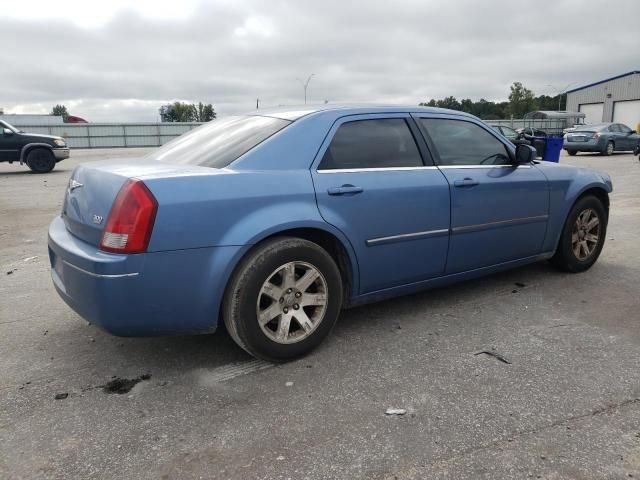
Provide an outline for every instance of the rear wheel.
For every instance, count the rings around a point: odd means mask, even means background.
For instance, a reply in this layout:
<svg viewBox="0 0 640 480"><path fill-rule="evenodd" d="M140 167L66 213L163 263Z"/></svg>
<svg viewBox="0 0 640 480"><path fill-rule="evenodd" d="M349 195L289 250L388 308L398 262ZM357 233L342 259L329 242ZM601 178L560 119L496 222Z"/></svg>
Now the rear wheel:
<svg viewBox="0 0 640 480"><path fill-rule="evenodd" d="M290 237L280 237L265 242L252 252L241 262L226 291L223 310L224 322L231 336L238 345L254 356L273 362L281 362L304 355L321 343L335 323L342 305L342 283L340 273L334 261L328 253L316 244L302 239Z"/></svg>
<svg viewBox="0 0 640 480"><path fill-rule="evenodd" d="M598 259L604 244L607 225L607 213L602 203L597 197L589 195L579 199L573 207L568 216L562 232L556 252L550 262L562 270L577 273L589 269Z"/></svg>
<svg viewBox="0 0 640 480"><path fill-rule="evenodd" d="M578 152L579 151L573 150L567 150L568 155L573 156L575 156Z"/></svg>
<svg viewBox="0 0 640 480"><path fill-rule="evenodd" d="M51 151L44 148L36 148L29 151L26 157L26 165L35 173L47 173L53 170L56 164L54 156Z"/></svg>
<svg viewBox="0 0 640 480"><path fill-rule="evenodd" d="M607 144L604 151L603 150L602 155L608 156L613 154L615 147L614 148L614 143L610 141Z"/></svg>

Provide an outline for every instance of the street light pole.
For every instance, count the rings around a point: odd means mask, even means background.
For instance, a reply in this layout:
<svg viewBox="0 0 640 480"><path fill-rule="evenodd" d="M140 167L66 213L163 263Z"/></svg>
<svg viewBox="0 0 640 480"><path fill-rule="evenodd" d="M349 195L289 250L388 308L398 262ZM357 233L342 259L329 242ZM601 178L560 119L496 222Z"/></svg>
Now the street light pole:
<svg viewBox="0 0 640 480"><path fill-rule="evenodd" d="M555 86L550 84L545 85L552 88L557 92L558 96L558 111L560 111L561 105L561 100L562 96L571 86L575 85L576 82L572 82L561 89L559 89Z"/></svg>
<svg viewBox="0 0 640 480"><path fill-rule="evenodd" d="M304 82L299 78L296 79L302 84L304 91L304 103L306 106L307 102L307 89L311 79L311 78L316 75L313 73L308 76L308 78Z"/></svg>

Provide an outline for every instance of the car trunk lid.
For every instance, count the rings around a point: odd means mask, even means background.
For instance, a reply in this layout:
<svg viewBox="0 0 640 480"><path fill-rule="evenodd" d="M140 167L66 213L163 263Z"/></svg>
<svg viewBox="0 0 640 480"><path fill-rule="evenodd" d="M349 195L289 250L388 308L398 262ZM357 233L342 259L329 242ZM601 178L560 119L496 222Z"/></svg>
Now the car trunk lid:
<svg viewBox="0 0 640 480"><path fill-rule="evenodd" d="M152 160L141 159L137 160L128 159L124 161L113 160L101 162L95 162L78 166L72 174L68 184L63 205L62 216L68 231L85 242L98 246L111 208L118 193L127 180L134 178L143 180L151 178L205 173L211 170L200 167L186 167L168 164Z"/></svg>

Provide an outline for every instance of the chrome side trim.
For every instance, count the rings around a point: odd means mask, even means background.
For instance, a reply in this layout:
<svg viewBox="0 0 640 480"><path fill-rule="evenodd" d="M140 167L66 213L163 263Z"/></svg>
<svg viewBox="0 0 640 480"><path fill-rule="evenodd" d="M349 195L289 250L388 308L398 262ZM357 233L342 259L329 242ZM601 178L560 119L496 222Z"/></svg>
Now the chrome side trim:
<svg viewBox="0 0 640 480"><path fill-rule="evenodd" d="M525 217L500 221L481 224L461 226L459 227L453 227L451 230L452 234L461 233L466 233L488 229L500 226L508 226L545 221L548 219L548 215L539 215L537 216Z"/></svg>
<svg viewBox="0 0 640 480"><path fill-rule="evenodd" d="M450 229L440 229L438 230L424 231L405 234L402 234L384 237L379 237L367 240L366 241L366 246L373 246L402 241L414 240L418 239L429 238L439 236L448 235Z"/></svg>
<svg viewBox="0 0 640 480"><path fill-rule="evenodd" d="M64 260L62 260L64 264L81 272L94 277L101 278L116 278L131 277L138 276L139 272L130 273L122 274L97 274L83 269Z"/></svg>
<svg viewBox="0 0 640 480"><path fill-rule="evenodd" d="M441 169L480 169L503 168L508 168L515 169L522 168L527 169L531 168L531 165L525 165L523 164L519 165L515 165L509 164L511 165L443 165L438 167Z"/></svg>
<svg viewBox="0 0 640 480"><path fill-rule="evenodd" d="M418 167L391 167L369 168L340 169L331 169L317 170L317 173L321 174L344 173L374 172L381 171L400 171L423 170L437 170L438 167L434 166L422 166Z"/></svg>

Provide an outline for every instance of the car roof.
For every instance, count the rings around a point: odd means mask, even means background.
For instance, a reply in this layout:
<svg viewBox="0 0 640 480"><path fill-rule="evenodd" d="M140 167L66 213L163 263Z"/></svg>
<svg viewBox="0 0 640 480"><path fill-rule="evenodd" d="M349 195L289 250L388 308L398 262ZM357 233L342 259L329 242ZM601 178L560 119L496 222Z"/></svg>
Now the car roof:
<svg viewBox="0 0 640 480"><path fill-rule="evenodd" d="M615 124L613 123L599 123L597 124L591 124L578 127L576 127L576 130L586 130L601 129L609 127L609 126Z"/></svg>
<svg viewBox="0 0 640 480"><path fill-rule="evenodd" d="M249 115L256 115L273 117L293 121L297 120L303 117L331 112L336 113L342 113L351 115L360 114L391 113L424 113L451 114L475 118L471 115L465 112L433 107L424 107L412 105L358 104L322 104L316 105L283 106L251 112Z"/></svg>

